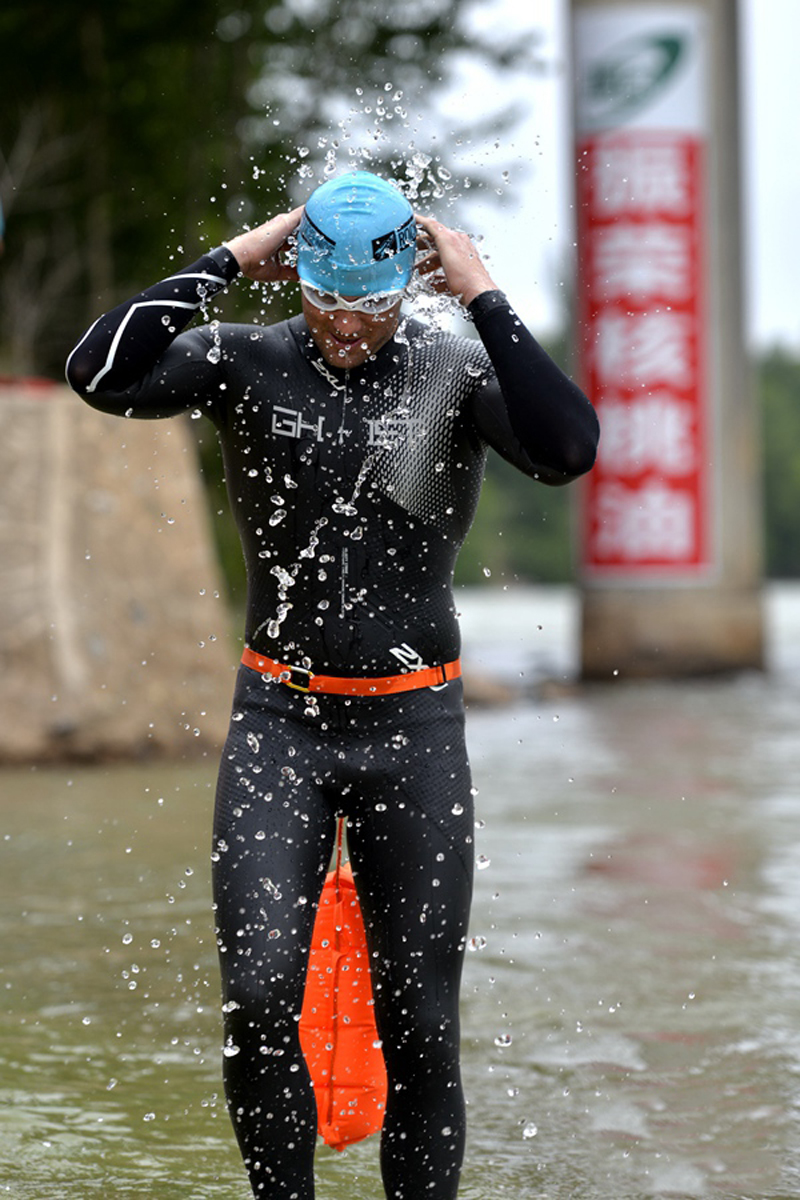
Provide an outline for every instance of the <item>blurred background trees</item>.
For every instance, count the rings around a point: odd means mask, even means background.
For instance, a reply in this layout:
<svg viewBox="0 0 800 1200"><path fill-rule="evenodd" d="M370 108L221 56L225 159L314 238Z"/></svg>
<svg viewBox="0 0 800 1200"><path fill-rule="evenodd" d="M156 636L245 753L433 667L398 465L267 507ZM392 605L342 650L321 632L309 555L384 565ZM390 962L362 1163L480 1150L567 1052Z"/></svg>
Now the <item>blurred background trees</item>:
<svg viewBox="0 0 800 1200"><path fill-rule="evenodd" d="M59 4L7 0L0 11L0 34L4 48L4 100L0 113L0 195L7 220L6 253L0 261L0 373L63 378L63 361L78 335L100 312L242 227L301 199L328 171L352 161L402 177L418 202L439 204L486 182L476 167L467 180L456 146L489 144L514 123L514 110L488 94L475 98L482 119L447 112L447 89L454 75L470 61L506 80L510 72L537 70L536 39L481 30L470 19L480 0L406 0L400 5L361 0L128 0L112 6L99 0L60 0ZM492 456L479 516L459 563L461 582L566 581L572 577L569 495L559 489L531 488L525 479ZM800 363L778 349L762 356L757 372L764 401L768 569L772 575L800 575L796 515L800 508ZM222 559L234 598L244 585L239 550L226 511L216 438L204 422L194 422ZM225 301L225 319L279 319L295 298L240 285ZM495 183L503 168L502 137L488 171ZM563 362L567 330L560 345L548 347Z"/></svg>
<svg viewBox="0 0 800 1200"><path fill-rule="evenodd" d="M4 100L0 114L0 192L8 227L0 284L0 364L6 371L62 377L64 358L81 328L112 304L167 272L171 264L300 199L328 167L341 166L358 150L361 165L391 166L401 176L411 148L418 153L416 188L420 200L452 185L441 145L460 136L483 138L486 128L443 126L438 140L435 119L426 123L426 147L418 144L414 124L420 105L433 115L452 73L466 57L491 63L497 71L533 64L533 39L479 38L469 30L468 13L476 0L416 0L383 6L371 0L141 0L110 5L103 0L59 0L59 4L10 0L0 9L0 35L4 49ZM225 311L241 315L263 299L240 287ZM489 126L496 131L512 116L482 99Z"/></svg>
<svg viewBox="0 0 800 1200"><path fill-rule="evenodd" d="M775 578L800 578L800 391L800 360L785 349L774 347L760 355L756 364L758 392L762 401L765 527L765 550L768 575Z"/></svg>

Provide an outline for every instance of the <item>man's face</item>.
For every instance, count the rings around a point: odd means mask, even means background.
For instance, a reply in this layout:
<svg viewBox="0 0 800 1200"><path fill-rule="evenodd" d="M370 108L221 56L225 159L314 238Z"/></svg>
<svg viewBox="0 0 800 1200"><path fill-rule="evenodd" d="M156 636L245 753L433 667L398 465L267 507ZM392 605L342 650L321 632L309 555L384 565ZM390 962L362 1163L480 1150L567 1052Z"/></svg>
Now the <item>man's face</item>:
<svg viewBox="0 0 800 1200"><path fill-rule="evenodd" d="M314 341L322 356L330 365L343 369L359 367L382 348L392 337L398 326L401 304L401 299L384 313L372 314L338 308L331 311L324 311L318 308L303 293L302 298L302 308Z"/></svg>

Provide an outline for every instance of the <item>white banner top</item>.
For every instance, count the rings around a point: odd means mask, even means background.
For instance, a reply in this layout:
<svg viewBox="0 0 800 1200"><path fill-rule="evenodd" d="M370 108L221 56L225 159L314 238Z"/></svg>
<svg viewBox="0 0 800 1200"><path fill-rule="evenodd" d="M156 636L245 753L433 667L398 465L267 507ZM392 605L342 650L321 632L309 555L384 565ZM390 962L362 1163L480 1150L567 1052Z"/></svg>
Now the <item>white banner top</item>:
<svg viewBox="0 0 800 1200"><path fill-rule="evenodd" d="M698 134L707 133L706 68L707 25L704 10L689 4L666 4L655 6L630 3L576 10L574 23L575 39L575 118L578 135L618 129L646 129Z"/></svg>

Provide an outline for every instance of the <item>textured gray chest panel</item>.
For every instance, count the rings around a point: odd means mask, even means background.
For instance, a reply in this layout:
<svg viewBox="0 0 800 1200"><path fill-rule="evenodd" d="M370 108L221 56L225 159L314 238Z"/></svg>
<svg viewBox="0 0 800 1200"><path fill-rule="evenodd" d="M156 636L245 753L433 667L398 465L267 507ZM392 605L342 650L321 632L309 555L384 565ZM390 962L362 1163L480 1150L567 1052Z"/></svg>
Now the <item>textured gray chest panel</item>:
<svg viewBox="0 0 800 1200"><path fill-rule="evenodd" d="M446 537L461 540L468 529L480 492L487 448L473 427L470 398L492 370L481 343L442 334L434 338L414 341L406 368L397 382L393 408L371 424L370 439L376 452L369 477L376 488L412 515L438 529Z"/></svg>

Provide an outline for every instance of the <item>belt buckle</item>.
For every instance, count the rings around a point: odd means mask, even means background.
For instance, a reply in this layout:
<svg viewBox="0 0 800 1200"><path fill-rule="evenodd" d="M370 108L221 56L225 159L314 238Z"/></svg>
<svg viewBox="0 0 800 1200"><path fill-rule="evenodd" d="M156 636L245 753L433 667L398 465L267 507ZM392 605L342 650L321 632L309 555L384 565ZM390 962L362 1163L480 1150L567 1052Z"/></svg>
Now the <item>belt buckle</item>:
<svg viewBox="0 0 800 1200"><path fill-rule="evenodd" d="M286 667L279 676L280 681L284 683L288 688L304 693L309 693L311 684L314 674L311 670L300 666L291 665ZM307 686L292 680L291 676L298 673L307 677Z"/></svg>

